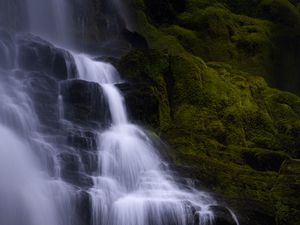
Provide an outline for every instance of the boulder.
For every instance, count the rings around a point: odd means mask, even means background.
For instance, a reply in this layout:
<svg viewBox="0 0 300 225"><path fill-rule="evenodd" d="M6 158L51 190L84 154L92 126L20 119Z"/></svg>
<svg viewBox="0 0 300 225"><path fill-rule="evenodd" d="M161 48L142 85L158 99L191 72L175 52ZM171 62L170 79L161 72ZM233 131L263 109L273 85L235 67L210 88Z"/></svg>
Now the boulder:
<svg viewBox="0 0 300 225"><path fill-rule="evenodd" d="M90 126L101 125L103 126L108 123L110 119L109 110L107 103L104 96L103 91L100 85L96 83L79 80L69 80L61 82L60 87L60 93L62 97L63 101L64 109L64 119L74 122L83 126Z"/></svg>
<svg viewBox="0 0 300 225"><path fill-rule="evenodd" d="M242 152L242 156L247 164L248 164L254 169L260 171L276 171L278 172L282 164L286 159L290 158L286 153L278 151L273 151L265 149L248 149Z"/></svg>
<svg viewBox="0 0 300 225"><path fill-rule="evenodd" d="M210 206L210 209L213 211L214 215L214 219L215 225L238 225L237 221L236 220L233 215L235 215L229 209L223 206L215 205L214 206Z"/></svg>
<svg viewBox="0 0 300 225"><path fill-rule="evenodd" d="M91 219L92 209L91 198L90 194L86 191L81 190L76 193L76 204L75 208L77 217L77 221L73 221L76 222L73 224L82 225L91 225L92 223Z"/></svg>
<svg viewBox="0 0 300 225"><path fill-rule="evenodd" d="M20 68L31 71L41 71L46 73L54 77L59 80L64 80L70 78L75 77L77 72L75 62L73 57L70 53L65 50L57 48L50 43L38 37L31 35L23 35L18 38L18 63Z"/></svg>

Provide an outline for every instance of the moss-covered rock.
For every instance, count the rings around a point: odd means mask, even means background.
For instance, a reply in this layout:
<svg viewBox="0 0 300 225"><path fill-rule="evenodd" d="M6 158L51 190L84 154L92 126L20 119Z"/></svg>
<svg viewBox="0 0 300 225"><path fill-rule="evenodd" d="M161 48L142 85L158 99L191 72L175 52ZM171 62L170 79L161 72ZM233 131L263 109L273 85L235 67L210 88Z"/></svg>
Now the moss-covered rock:
<svg viewBox="0 0 300 225"><path fill-rule="evenodd" d="M276 201L275 206L277 211L276 215L277 215L278 224L285 224L298 225L300 220L300 215L299 211L300 207L300 200L299 196L300 186L300 160L286 160L280 169L280 173L278 178L276 184L272 190L272 194Z"/></svg>
<svg viewBox="0 0 300 225"><path fill-rule="evenodd" d="M299 175L293 165L300 156L300 97L290 93L271 88L268 83L280 88L300 93L299 88L299 67L297 62L300 50L299 1L293 0L178 0L153 1L147 0L132 0L137 23L136 30L146 38L152 50L142 51L133 51L121 59L119 69L130 81L139 82L149 87L159 101L160 115L160 122L154 125L172 147L173 165L182 175L198 179L202 188L207 188L220 195L238 212L241 224L270 225L297 224L296 218L300 211L299 205L291 197L297 192ZM284 170L291 167L289 175Z"/></svg>
<svg viewBox="0 0 300 225"><path fill-rule="evenodd" d="M256 223L261 225L276 219L278 210L274 204L278 201L271 191L276 184L279 169L285 160L295 157L299 154L299 102L300 98L292 94L270 88L263 78L242 72L225 63L212 62L206 63L199 58L186 52L176 55L163 53L156 50L136 50L121 59L119 66L120 71L131 81L142 83L152 89L159 100L159 104L161 115L159 126L154 128L161 130L165 138L173 149L174 166L184 175L195 178L200 180L202 185L222 195L236 207L240 210L243 218L253 218L263 213L265 219ZM254 201L253 205L260 205L260 210L249 211L247 204L249 200Z"/></svg>

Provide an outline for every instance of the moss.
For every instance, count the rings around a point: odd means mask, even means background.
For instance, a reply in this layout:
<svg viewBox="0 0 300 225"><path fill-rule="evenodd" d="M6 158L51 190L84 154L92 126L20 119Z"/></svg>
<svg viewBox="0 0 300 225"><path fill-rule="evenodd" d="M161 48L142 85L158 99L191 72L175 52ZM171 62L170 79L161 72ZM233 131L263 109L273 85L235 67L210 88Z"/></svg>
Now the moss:
<svg viewBox="0 0 300 225"><path fill-rule="evenodd" d="M177 39L184 48L186 50L191 53L196 55L201 51L202 45L200 44L200 40L197 36L196 32L193 31L179 26L177 25L171 25L173 26L164 27L160 30L166 34L171 35L177 38Z"/></svg>
<svg viewBox="0 0 300 225"><path fill-rule="evenodd" d="M299 177L300 171L300 164L299 160L286 160L282 166L280 170L280 174L276 184L272 190L272 194L276 201L277 219L280 224L288 224L297 225L300 220L300 210L299 212L300 206L300 201L298 193L299 191L299 187L300 181Z"/></svg>
<svg viewBox="0 0 300 225"><path fill-rule="evenodd" d="M200 56L206 60L223 61L232 63L249 72L266 73L265 68L268 64L269 51L271 46L270 36L272 24L266 21L245 16L240 15L236 15L221 5L211 6L203 9L195 8L180 15L180 20L182 25L192 30L197 30L201 45L202 46L197 46L198 53L193 53ZM261 66L261 62L264 62L264 67Z"/></svg>
<svg viewBox="0 0 300 225"><path fill-rule="evenodd" d="M136 21L139 21L136 25L136 29L145 37L149 44L151 48L160 50L161 51L171 54L176 54L181 53L185 51L178 41L174 36L168 35L165 34L158 29L154 26L149 23L147 17L143 11L138 9L135 13Z"/></svg>
<svg viewBox="0 0 300 225"><path fill-rule="evenodd" d="M168 57L165 55L153 50L145 51L136 50L123 57L118 66L119 71L124 75L127 80L132 81L136 83L148 83L153 95L159 100L160 118L159 125L162 130L166 129L169 125L170 121L170 112L168 96L166 84L164 77L164 74L168 72Z"/></svg>
<svg viewBox="0 0 300 225"><path fill-rule="evenodd" d="M275 80L275 75L281 78L289 74L294 86L299 86L295 78L297 74L298 44L297 40L299 35L298 26L299 17L295 2L291 4L286 0L186 0L186 8L172 13L172 21L151 23L153 19L147 10L147 5L139 3L136 12L138 23L137 30L144 36L155 51L134 51L121 60L122 72L128 79L146 83L160 100L161 114L159 129L163 130L164 137L172 147L176 166L183 169L181 173L200 180L201 184L213 191L221 194L245 211L252 200L257 203L253 208L259 206L255 215L258 218L276 218L279 224L294 224L293 217L297 218L298 206L291 195L295 195L295 189L299 183L294 175L296 170L293 165L290 174L284 170L289 171L283 162L290 162L292 158L300 157L300 98L293 94L270 88L263 77ZM258 225L274 223L257 221Z"/></svg>
<svg viewBox="0 0 300 225"><path fill-rule="evenodd" d="M174 106L178 106L183 103L200 104L206 101L205 96L201 93L202 87L202 75L205 69L205 65L203 61L191 55L187 54L183 54L179 55L170 57L170 70L174 84L172 88L172 94L173 92L172 101ZM182 76L183 73L186 76Z"/></svg>

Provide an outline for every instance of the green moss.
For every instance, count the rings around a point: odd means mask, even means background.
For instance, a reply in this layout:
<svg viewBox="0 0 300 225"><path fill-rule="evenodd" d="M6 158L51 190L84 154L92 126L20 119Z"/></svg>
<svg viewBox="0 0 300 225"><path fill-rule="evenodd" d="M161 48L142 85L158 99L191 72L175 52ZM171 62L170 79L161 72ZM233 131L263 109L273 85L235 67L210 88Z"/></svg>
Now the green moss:
<svg viewBox="0 0 300 225"><path fill-rule="evenodd" d="M293 217L297 218L299 207L291 194L296 196L294 188L299 186L298 178L292 174L298 173L294 166L282 162L290 162L290 159L300 157L300 98L295 95L270 88L263 77L275 80L274 73L281 77L291 73L291 69L298 68L295 61L290 62L292 57L297 59L297 38L294 33L299 34L299 12L296 8L296 3L291 4L286 0L256 0L252 1L240 0L186 0L186 10L181 13L176 12L172 22L151 24L152 18L147 11L147 6L140 2L136 7L137 29L147 40L152 48L157 50L133 51L121 60L122 72L129 80L146 83L160 102L160 129L171 146L176 166L187 169L181 172L187 176L199 179L204 186L232 200L239 208L246 209L249 202L256 202L264 210L256 209L269 218L277 217L278 223L294 225ZM295 69L291 76L293 82L298 73ZM288 32L292 38L284 38ZM295 46L296 53L290 57ZM277 57L283 53L282 57Z"/></svg>
<svg viewBox="0 0 300 225"><path fill-rule="evenodd" d="M276 184L272 190L272 195L276 201L277 219L279 223L284 224L288 224L297 225L299 221L300 217L299 215L300 203L299 195L298 194L300 181L299 177L300 171L300 164L299 160L286 160L282 166L280 172L278 179Z"/></svg>
<svg viewBox="0 0 300 225"><path fill-rule="evenodd" d="M270 36L272 24L266 21L245 16L240 15L236 15L231 12L222 5L210 6L206 8L194 8L180 15L180 20L182 25L198 32L200 43L195 54L200 56L207 60L221 61L230 62L249 72L266 73L265 67L269 64L268 59L271 45ZM263 68L261 62L263 62Z"/></svg>
<svg viewBox="0 0 300 225"><path fill-rule="evenodd" d="M160 31L154 26L149 23L147 18L145 14L142 10L136 10L135 13L136 21L139 21L136 25L136 29L146 38L151 48L160 50L161 51L171 54L176 54L181 53L185 51L178 41L174 36L164 34L164 33Z"/></svg>
<svg viewBox="0 0 300 225"><path fill-rule="evenodd" d="M119 71L124 75L127 80L139 83L149 83L150 89L154 95L159 100L160 118L159 125L162 130L166 129L169 125L170 121L170 112L168 96L166 82L163 75L167 73L169 68L168 63L168 57L165 55L153 50L145 51L136 50L131 52L123 58L120 62L118 66Z"/></svg>
<svg viewBox="0 0 300 225"><path fill-rule="evenodd" d="M174 83L172 90L173 95L172 96L172 103L174 107L178 106L183 103L200 104L206 101L205 96L201 93L202 87L202 75L206 67L203 61L198 58L191 55L185 54L170 57L170 72L172 75L172 79ZM182 75L185 74L185 76Z"/></svg>
<svg viewBox="0 0 300 225"><path fill-rule="evenodd" d="M202 45L200 44L200 40L197 36L197 35L194 31L181 27L177 25L173 25L171 26L162 28L161 31L168 35L171 35L177 38L177 39L180 43L187 51L192 53L196 55L201 51Z"/></svg>

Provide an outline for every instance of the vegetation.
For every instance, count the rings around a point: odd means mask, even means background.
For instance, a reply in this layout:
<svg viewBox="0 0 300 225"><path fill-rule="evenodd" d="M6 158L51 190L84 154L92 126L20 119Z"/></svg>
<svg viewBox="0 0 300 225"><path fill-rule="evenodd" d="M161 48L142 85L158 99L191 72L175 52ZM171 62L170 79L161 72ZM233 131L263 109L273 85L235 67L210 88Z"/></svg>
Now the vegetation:
<svg viewBox="0 0 300 225"><path fill-rule="evenodd" d="M277 0L234 1L220 0L143 0L131 0L131 6L137 22L136 27L138 31L148 42L150 49L135 49L121 59L118 68L127 79L134 82L146 84L159 102L159 126L155 127L172 146L173 165L184 175L200 179L201 186L219 194L239 213L244 224L280 224L298 225L300 220L299 192L300 144L300 99L297 95L270 87L270 84L299 94L299 90L286 84L299 81L299 76L290 81L288 77L300 72L300 67L291 65L297 60L296 53L300 55L300 43L296 42L295 50L284 49L292 44L289 40L294 39L300 34L300 5L297 1ZM285 86L277 85L283 80ZM280 71L273 72L281 65Z"/></svg>

